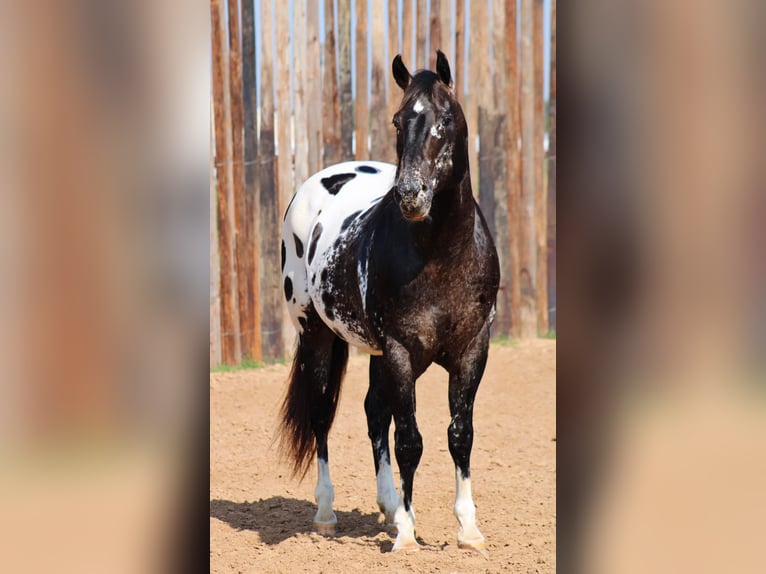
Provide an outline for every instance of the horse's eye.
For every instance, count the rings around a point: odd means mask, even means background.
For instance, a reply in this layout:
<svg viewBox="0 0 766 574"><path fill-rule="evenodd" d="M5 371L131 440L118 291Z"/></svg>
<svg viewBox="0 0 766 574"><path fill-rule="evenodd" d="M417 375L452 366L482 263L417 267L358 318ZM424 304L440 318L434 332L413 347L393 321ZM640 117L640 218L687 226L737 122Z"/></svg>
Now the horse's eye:
<svg viewBox="0 0 766 574"><path fill-rule="evenodd" d="M450 125L452 121L452 117L450 116L444 116L441 121L442 125L442 126L446 127Z"/></svg>

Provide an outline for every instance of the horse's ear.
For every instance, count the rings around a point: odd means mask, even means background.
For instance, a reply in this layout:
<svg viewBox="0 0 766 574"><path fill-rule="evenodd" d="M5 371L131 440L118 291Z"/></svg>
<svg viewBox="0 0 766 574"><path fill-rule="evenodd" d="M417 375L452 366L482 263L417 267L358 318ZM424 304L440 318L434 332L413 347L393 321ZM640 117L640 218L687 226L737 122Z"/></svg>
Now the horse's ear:
<svg viewBox="0 0 766 574"><path fill-rule="evenodd" d="M402 88L405 91L412 77L405 65L401 57L401 55L397 54L392 63L392 70L394 78L398 86Z"/></svg>
<svg viewBox="0 0 766 574"><path fill-rule="evenodd" d="M437 49L437 55L436 68L439 79L446 85L449 86L451 85L451 74L449 64L446 57L443 52Z"/></svg>

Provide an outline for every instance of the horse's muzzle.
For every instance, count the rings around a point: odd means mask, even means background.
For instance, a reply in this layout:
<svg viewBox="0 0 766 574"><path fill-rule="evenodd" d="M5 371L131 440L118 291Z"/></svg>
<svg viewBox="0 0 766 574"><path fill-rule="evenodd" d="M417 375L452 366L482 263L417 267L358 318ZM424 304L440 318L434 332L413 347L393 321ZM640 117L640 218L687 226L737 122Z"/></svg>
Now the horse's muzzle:
<svg viewBox="0 0 766 574"><path fill-rule="evenodd" d="M428 186L417 183L403 182L398 184L394 191L394 196L405 219L415 222L421 221L427 217L430 211L433 197L433 192Z"/></svg>

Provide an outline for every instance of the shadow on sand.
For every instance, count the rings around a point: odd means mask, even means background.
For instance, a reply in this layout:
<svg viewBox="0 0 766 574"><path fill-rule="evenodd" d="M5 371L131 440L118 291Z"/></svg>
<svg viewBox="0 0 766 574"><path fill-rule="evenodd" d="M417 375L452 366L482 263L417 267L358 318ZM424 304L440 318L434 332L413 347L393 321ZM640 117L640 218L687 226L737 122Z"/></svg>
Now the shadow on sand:
<svg viewBox="0 0 766 574"><path fill-rule="evenodd" d="M249 530L258 532L261 541L269 545L277 544L299 533L312 533L313 519L316 508L315 504L307 500L301 500L279 496L275 496L270 498L253 502L235 502L217 499L210 501L210 516L226 523L238 530ZM357 509L346 511L335 509L338 521L335 537L374 538L383 531L383 525L379 523L379 512L363 513ZM383 543L390 551L393 542Z"/></svg>

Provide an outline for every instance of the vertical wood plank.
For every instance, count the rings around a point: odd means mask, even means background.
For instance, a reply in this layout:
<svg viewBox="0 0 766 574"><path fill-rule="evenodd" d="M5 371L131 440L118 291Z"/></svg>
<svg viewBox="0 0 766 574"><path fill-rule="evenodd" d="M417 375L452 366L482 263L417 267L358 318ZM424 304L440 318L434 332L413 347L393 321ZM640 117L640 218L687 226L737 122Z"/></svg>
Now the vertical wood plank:
<svg viewBox="0 0 766 574"><path fill-rule="evenodd" d="M383 2L373 2L372 7L372 76L370 118L371 152L371 158L382 161L393 161L396 152L389 144L389 136L386 131L390 124L382 110L386 110L385 85L385 75L388 68L384 63L385 44L386 40L384 28L385 6Z"/></svg>
<svg viewBox="0 0 766 574"><path fill-rule="evenodd" d="M261 109L259 147L259 222L260 238L258 255L261 262L277 262L280 257L279 223L281 223L276 175L275 154L274 100L273 7L272 0L261 0ZM281 327L282 308L281 271L275 264L263 265L260 276L262 347L264 357L271 359L283 356L284 348Z"/></svg>
<svg viewBox="0 0 766 574"><path fill-rule="evenodd" d="M339 59L338 63L339 73L339 96L341 160L346 161L353 159L352 142L354 130L353 123L354 118L352 103L351 68L351 0L338 0L338 35Z"/></svg>
<svg viewBox="0 0 766 574"><path fill-rule="evenodd" d="M544 335L548 333L548 292L547 269L547 192L545 184L544 157L543 141L544 131L543 57L543 0L534 0L533 27L534 92L534 168L535 172L534 189L534 224L536 267L537 274L535 279L536 297L537 330L539 334Z"/></svg>
<svg viewBox="0 0 766 574"><path fill-rule="evenodd" d="M368 52L368 21L367 0L355 0L356 24L355 64L356 86L354 109L355 121L355 158L359 160L369 159L368 137L369 133L368 76L367 56Z"/></svg>
<svg viewBox="0 0 766 574"><path fill-rule="evenodd" d="M325 30L324 61L322 95L323 107L323 127L324 149L323 161L325 166L339 162L341 158L339 116L339 101L337 71L337 62L335 48L335 34L334 27L335 17L333 0L324 0Z"/></svg>
<svg viewBox="0 0 766 574"><path fill-rule="evenodd" d="M521 337L536 337L538 333L537 302L537 249L535 233L535 125L534 38L534 0L521 0L520 77L520 103L522 146L521 155L522 185L521 190L520 245Z"/></svg>
<svg viewBox="0 0 766 574"><path fill-rule="evenodd" d="M238 311L236 269L236 251L233 224L234 217L232 184L230 99L228 87L229 81L229 69L227 59L226 34L220 0L211 0L211 21L213 64L213 89L216 154L215 164L218 177L217 202L217 221L220 270L222 360L226 364L236 364L241 362L241 353Z"/></svg>
<svg viewBox="0 0 766 574"><path fill-rule="evenodd" d="M469 133L469 164L471 168L471 178L474 194L481 194L479 182L478 143L478 107L485 105L490 94L490 62L489 47L490 33L487 0L473 0L470 5L470 18L471 34L469 50L469 72L470 84L467 100L467 118Z"/></svg>
<svg viewBox="0 0 766 574"><path fill-rule="evenodd" d="M426 53L426 39L428 32L428 27L429 23L428 19L427 4L426 0L416 0L416 20L415 24L416 34L416 56L415 63L410 70L414 75L415 69L428 68L428 56Z"/></svg>
<svg viewBox="0 0 766 574"><path fill-rule="evenodd" d="M520 234L522 226L521 215L521 157L520 143L521 139L519 93L517 2L510 0L505 3L505 60L506 68L505 89L507 138L506 142L507 156L507 191L508 217L510 230L509 237L511 329L511 335L519 338L521 334L521 293Z"/></svg>
<svg viewBox="0 0 766 574"><path fill-rule="evenodd" d="M501 279L501 288L498 293L494 331L507 336L511 335L511 290L510 237L507 183L507 120L504 97L506 90L506 64L504 40L506 32L505 9L505 0L492 0L491 6L492 14L492 82L491 129L486 140L483 134L480 152L489 157L489 169L491 176L491 193L495 207L494 215L495 231L494 237L499 259Z"/></svg>
<svg viewBox="0 0 766 574"><path fill-rule="evenodd" d="M466 105L465 96L466 75L465 66L465 4L466 0L455 0L456 4L455 21L455 58L454 62L455 91L461 104Z"/></svg>
<svg viewBox="0 0 766 574"><path fill-rule="evenodd" d="M319 0L308 0L307 11L307 30L308 40L306 56L306 102L308 142L308 169L310 175L321 169L323 160L322 141L322 125L321 54L318 25L319 15Z"/></svg>
<svg viewBox="0 0 766 574"><path fill-rule="evenodd" d="M448 59L451 66L455 66L454 53L454 33L452 25L452 17L453 13L452 4L452 0L440 0L440 6L439 15L441 26L441 35L439 43Z"/></svg>
<svg viewBox="0 0 766 574"><path fill-rule="evenodd" d="M257 218L258 194L257 145L257 134L256 117L257 113L256 72L257 63L255 45L254 1L244 1L242 5L242 82L244 113L244 137L245 207L246 251L244 255L248 260L248 291L247 295L250 308L247 330L252 332L246 354L259 362L262 358L262 351L259 284L260 268L260 260L257 255L258 247L258 231L255 225Z"/></svg>
<svg viewBox="0 0 766 574"><path fill-rule="evenodd" d="M394 115L398 109L401 102L401 90L396 84L393 78L393 74L388 71L396 54L400 53L400 47L398 38L399 22L396 0L388 0L388 56L385 67L387 82L387 121L391 122ZM385 132L388 134L389 146L396 147L395 136L392 130Z"/></svg>
<svg viewBox="0 0 766 574"><path fill-rule="evenodd" d="M307 0L294 0L293 14L294 46L294 126L295 140L294 167L295 187L300 186L310 175L308 161L309 154L308 145L308 116L306 92L307 70L306 66L307 50Z"/></svg>
<svg viewBox="0 0 766 574"><path fill-rule="evenodd" d="M412 70L416 67L416 59L414 47L414 12L415 8L413 4L413 0L402 0L402 42L401 55L406 66Z"/></svg>
<svg viewBox="0 0 766 574"><path fill-rule="evenodd" d="M238 0L228 0L229 56L229 83L232 129L232 186L235 217L235 233L238 303L242 357L247 359L253 346L253 315L251 311L252 303L250 298L252 277L254 277L252 266L253 258L249 256L247 213L245 195L244 148L244 114L242 84L241 32Z"/></svg>
<svg viewBox="0 0 766 574"><path fill-rule="evenodd" d="M556 0L551 1L551 45L549 111L549 146L547 156L548 211L547 215L548 219L547 237L548 247L548 290L549 328L555 331L556 327L556 197Z"/></svg>
<svg viewBox="0 0 766 574"><path fill-rule="evenodd" d="M277 110L277 178L279 223L294 193L294 184L292 144L292 133L290 67L289 3L278 0L275 3L275 20L277 67L276 66L277 90L276 106ZM280 308L281 316L281 337L285 341L294 334L294 330L291 325L286 305L282 304Z"/></svg>
<svg viewBox="0 0 766 574"><path fill-rule="evenodd" d="M429 45L429 52L427 60L429 64L427 67L432 70L436 70L436 50L439 49L447 55L448 51L442 43L442 39L441 4L442 1L447 2L450 0L430 0Z"/></svg>

